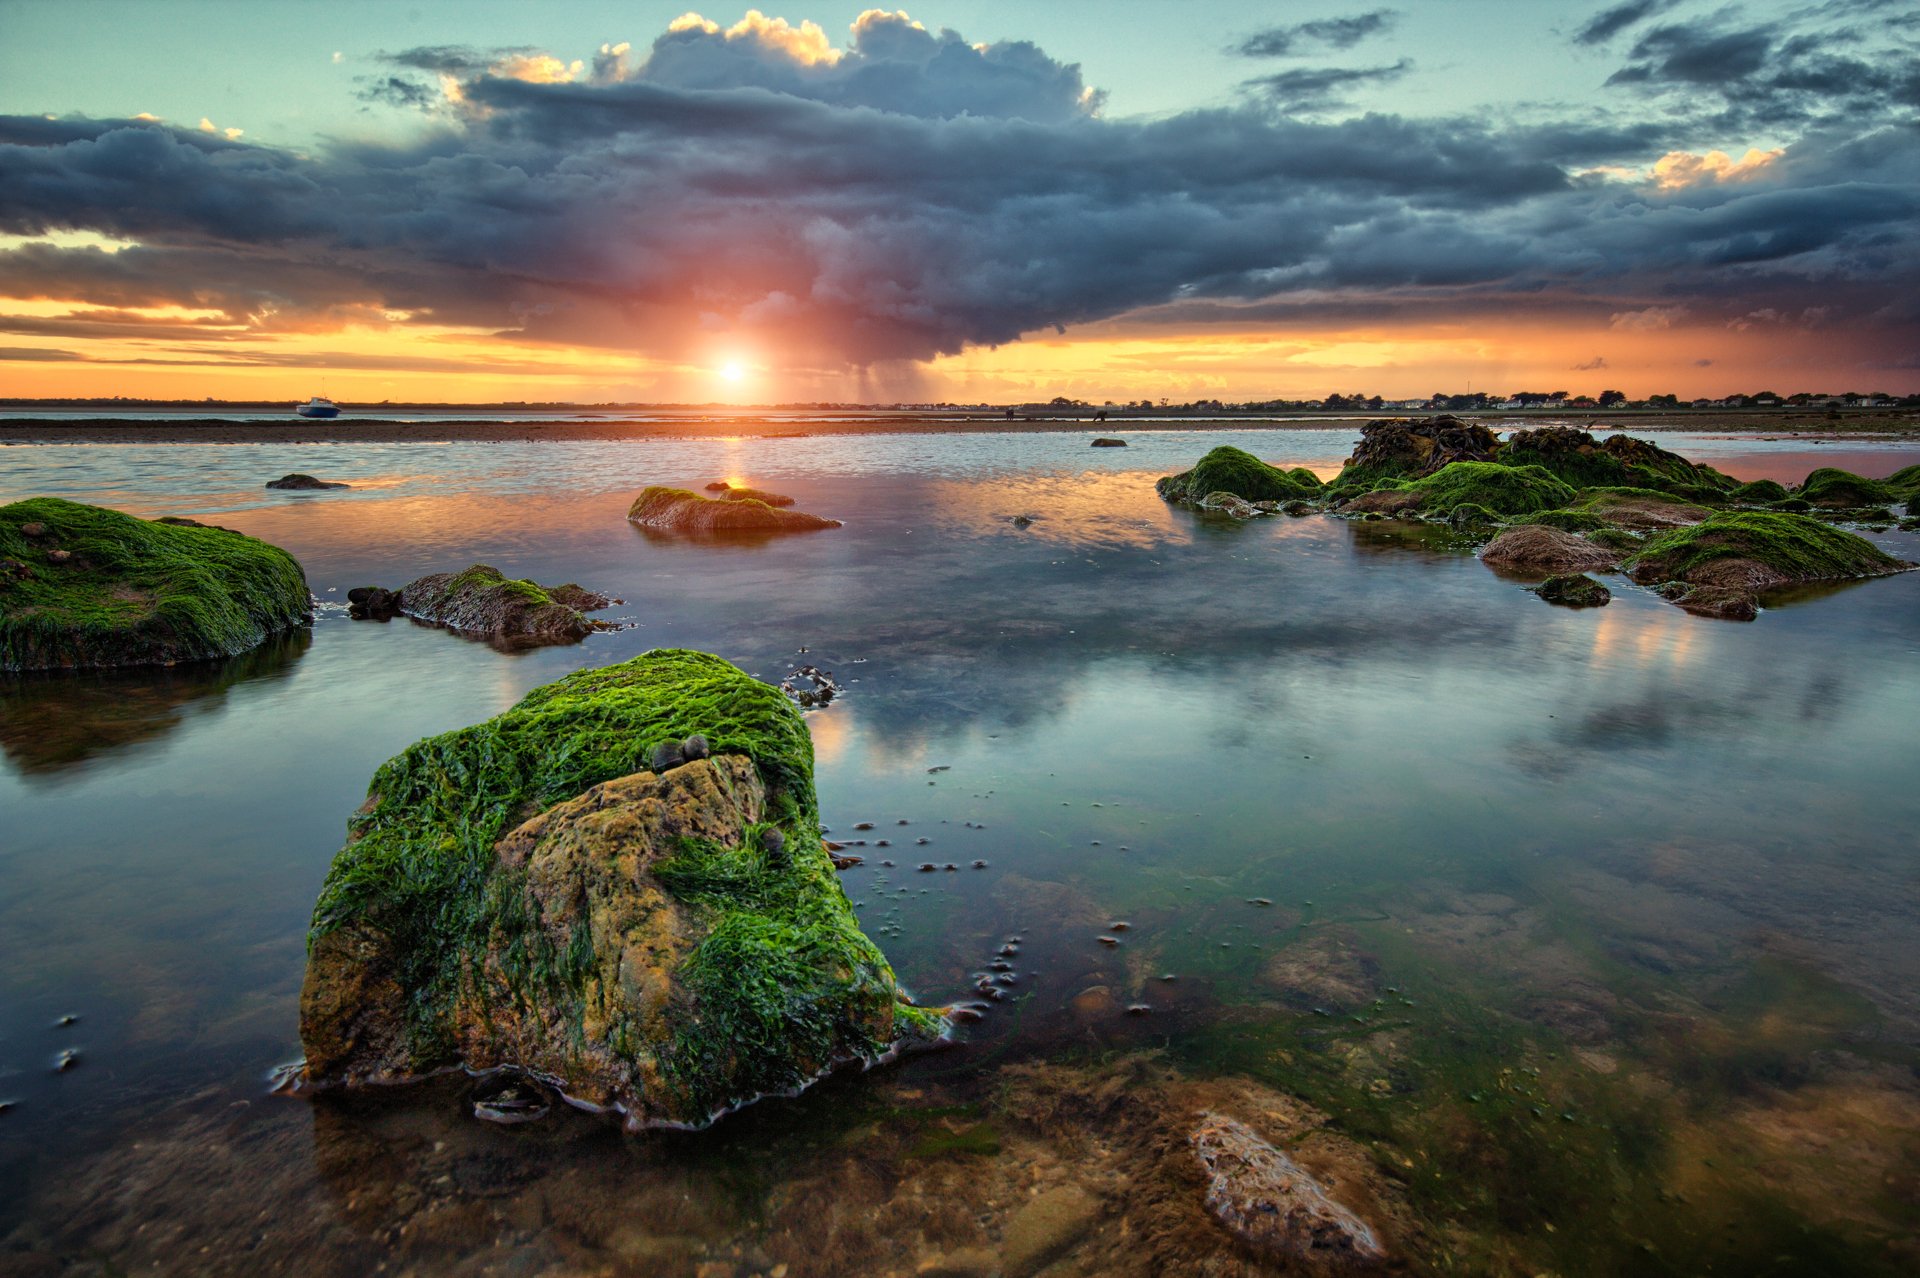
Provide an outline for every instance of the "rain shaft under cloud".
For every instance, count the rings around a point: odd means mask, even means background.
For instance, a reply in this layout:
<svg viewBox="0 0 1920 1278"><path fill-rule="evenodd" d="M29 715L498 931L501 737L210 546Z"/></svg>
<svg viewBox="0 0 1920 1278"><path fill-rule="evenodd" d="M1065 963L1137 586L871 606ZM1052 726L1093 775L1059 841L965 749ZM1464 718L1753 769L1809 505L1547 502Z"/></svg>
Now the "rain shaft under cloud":
<svg viewBox="0 0 1920 1278"><path fill-rule="evenodd" d="M1254 91L1237 105L1149 119L1110 119L1078 68L1024 42L980 45L872 10L839 48L817 27L751 15L731 29L688 15L641 53L616 45L574 62L533 50L416 49L388 53L362 93L421 107L420 132L405 144L340 141L307 153L148 120L0 118L0 233L83 231L135 242L119 251L32 243L0 252L0 294L106 308L71 324L112 324L112 308L174 306L199 312L207 343L252 331L324 331L344 323L457 326L514 340L689 358L721 338L743 340L793 366L867 366L1010 342L1025 334L1142 312L1199 324L1260 314L1302 326L1333 315L1445 312L1457 320L1527 308L1595 316L1683 302L1693 314L1730 321L1763 309L1794 315L1817 302L1826 325L1859 327L1870 352L1913 350L1920 320L1910 302L1920 275L1920 148L1905 87L1880 63L1888 88L1864 110L1856 77L1843 116L1818 111L1819 85L1805 75L1790 81L1803 131L1746 168L1671 160L1746 147L1678 110L1541 113L1506 121L1373 115L1304 119ZM1622 84L1680 73L1682 51L1725 34L1704 18L1692 45L1663 5L1625 6L1597 44L1626 32ZM1810 57L1782 27L1741 75L1779 87ZM55 340L79 334L42 317L33 332Z"/></svg>

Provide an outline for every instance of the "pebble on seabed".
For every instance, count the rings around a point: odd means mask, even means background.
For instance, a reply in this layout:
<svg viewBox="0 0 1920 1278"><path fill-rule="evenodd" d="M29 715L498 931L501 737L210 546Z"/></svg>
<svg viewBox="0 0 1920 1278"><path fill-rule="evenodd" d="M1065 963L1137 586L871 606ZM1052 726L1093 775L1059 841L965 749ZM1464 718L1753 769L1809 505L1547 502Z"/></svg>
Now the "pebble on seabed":
<svg viewBox="0 0 1920 1278"><path fill-rule="evenodd" d="M988 862L984 860L976 859L971 864L973 869L982 869L987 868Z"/></svg>
<svg viewBox="0 0 1920 1278"><path fill-rule="evenodd" d="M66 1072L77 1066L80 1062L79 1052L73 1049L64 1049L55 1059L53 1069L57 1072Z"/></svg>
<svg viewBox="0 0 1920 1278"><path fill-rule="evenodd" d="M64 1014L55 1023L55 1028L63 1028L75 1025L79 1019L78 1015L74 1014Z"/></svg>
<svg viewBox="0 0 1920 1278"><path fill-rule="evenodd" d="M1120 944L1120 938L1106 935L1102 935L1096 938L1100 943L1107 946L1116 946Z"/></svg>
<svg viewBox="0 0 1920 1278"><path fill-rule="evenodd" d="M1130 929L1130 923L1124 920L1110 922L1108 930L1114 932L1122 932Z"/></svg>
<svg viewBox="0 0 1920 1278"><path fill-rule="evenodd" d="M855 824L854 829L858 831L865 831L875 829L874 822L861 822Z"/></svg>
<svg viewBox="0 0 1920 1278"><path fill-rule="evenodd" d="M1145 1015L1151 1012L1151 1006L1146 1004L1134 1004L1128 1006L1126 1010L1128 1015L1135 1016L1140 1016Z"/></svg>

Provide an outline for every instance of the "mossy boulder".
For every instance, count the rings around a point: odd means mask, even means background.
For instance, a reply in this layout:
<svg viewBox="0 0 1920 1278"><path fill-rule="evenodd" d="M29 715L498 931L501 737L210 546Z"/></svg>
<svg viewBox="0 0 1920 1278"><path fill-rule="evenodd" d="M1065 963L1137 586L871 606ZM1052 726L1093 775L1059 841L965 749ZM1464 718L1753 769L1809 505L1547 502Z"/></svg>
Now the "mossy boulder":
<svg viewBox="0 0 1920 1278"><path fill-rule="evenodd" d="M1629 486L1592 488L1581 491L1574 509L1595 516L1608 526L1643 531L1695 524L1709 517L1714 510L1674 493Z"/></svg>
<svg viewBox="0 0 1920 1278"><path fill-rule="evenodd" d="M1611 601L1611 592L1606 586L1583 574L1555 574L1533 588L1533 592L1547 602L1575 608L1603 606Z"/></svg>
<svg viewBox="0 0 1920 1278"><path fill-rule="evenodd" d="M1430 475L1403 485L1402 490L1418 497L1418 508L1426 514L1447 515L1460 505L1471 504L1510 516L1567 507L1575 497L1574 490L1540 467L1513 467L1487 462L1453 462Z"/></svg>
<svg viewBox="0 0 1920 1278"><path fill-rule="evenodd" d="M1811 471L1796 495L1813 506L1828 509L1849 509L1888 506L1901 495L1889 484L1869 479L1841 469L1825 467Z"/></svg>
<svg viewBox="0 0 1920 1278"><path fill-rule="evenodd" d="M1902 468L1880 482L1900 496L1908 499L1910 510L1913 501L1920 500L1920 463Z"/></svg>
<svg viewBox="0 0 1920 1278"><path fill-rule="evenodd" d="M1421 478L1457 461L1491 461L1499 444L1495 432L1479 423L1444 414L1420 420L1376 420L1362 427L1361 438L1338 476L1326 485L1331 495L1348 496L1369 491L1390 480Z"/></svg>
<svg viewBox="0 0 1920 1278"><path fill-rule="evenodd" d="M1790 494L1785 486L1773 480L1763 479L1742 484L1727 494L1728 501L1746 505L1766 505L1787 499Z"/></svg>
<svg viewBox="0 0 1920 1278"><path fill-rule="evenodd" d="M398 610L407 616L509 646L575 642L596 629L596 624L582 614L611 606L611 598L571 583L546 589L529 580L509 579L489 565L477 564L457 573L430 574L408 583L398 591Z"/></svg>
<svg viewBox="0 0 1920 1278"><path fill-rule="evenodd" d="M1693 462L1647 441L1619 433L1597 441L1590 433L1566 426L1549 426L1515 433L1500 445L1493 460L1514 466L1537 465L1577 488L1622 487L1677 491L1696 498L1732 488L1735 482L1710 466Z"/></svg>
<svg viewBox="0 0 1920 1278"><path fill-rule="evenodd" d="M860 931L820 836L809 732L786 697L715 656L684 650L660 650L540 687L496 719L419 742L378 769L314 912L300 1021L309 1084L395 1082L451 1066L516 1069L544 1079L578 1103L620 1111L630 1127L701 1124L767 1093L792 1093L841 1062L877 1062L905 1041L935 1036L939 1018L903 1003L887 960ZM665 743L666 770L650 771L648 758Z"/></svg>
<svg viewBox="0 0 1920 1278"><path fill-rule="evenodd" d="M300 565L284 550L239 533L186 521L148 521L116 511L54 498L36 498L0 507L0 670L83 669L166 664L233 656L310 620L312 600Z"/></svg>
<svg viewBox="0 0 1920 1278"><path fill-rule="evenodd" d="M1155 488L1166 501L1197 506L1214 493L1224 493L1249 502L1310 499L1318 495L1319 483L1316 477L1309 485L1288 471L1270 465L1239 448L1224 445L1210 450L1190 470L1160 479Z"/></svg>
<svg viewBox="0 0 1920 1278"><path fill-rule="evenodd" d="M685 534L702 534L736 532L801 532L841 527L840 521L788 509L780 509L751 497L710 499L686 490L650 485L633 503L626 518L637 526L659 532Z"/></svg>
<svg viewBox="0 0 1920 1278"><path fill-rule="evenodd" d="M1696 526L1671 530L1651 538L1625 566L1634 579L1645 584L1674 583L1742 590L1752 593L1795 582L1878 576L1905 571L1914 566L1887 554L1865 538L1804 515L1755 511L1723 512Z"/></svg>

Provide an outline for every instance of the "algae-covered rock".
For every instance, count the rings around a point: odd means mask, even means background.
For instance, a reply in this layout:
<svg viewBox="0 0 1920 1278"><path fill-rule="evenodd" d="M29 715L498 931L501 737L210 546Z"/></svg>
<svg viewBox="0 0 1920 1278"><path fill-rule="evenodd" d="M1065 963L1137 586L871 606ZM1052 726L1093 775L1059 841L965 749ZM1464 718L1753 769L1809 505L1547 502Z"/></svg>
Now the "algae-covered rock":
<svg viewBox="0 0 1920 1278"><path fill-rule="evenodd" d="M1914 566L1887 554L1865 538L1803 515L1754 511L1722 512L1700 524L1663 533L1649 540L1625 566L1634 579L1643 583L1682 582L1692 585L1728 587L1756 591L1794 582L1877 576L1906 571Z"/></svg>
<svg viewBox="0 0 1920 1278"><path fill-rule="evenodd" d="M1495 433L1484 425L1446 414L1419 420L1376 420L1362 426L1361 439L1340 473L1327 487L1348 494L1370 490L1386 480L1421 478L1457 461L1491 461L1498 444Z"/></svg>
<svg viewBox="0 0 1920 1278"><path fill-rule="evenodd" d="M1847 509L1886 506L1897 500L1900 494L1889 484L1869 479L1838 468L1822 467L1811 472L1798 490L1797 497L1813 506L1830 509Z"/></svg>
<svg viewBox="0 0 1920 1278"><path fill-rule="evenodd" d="M1714 510L1672 493L1634 487L1600 487L1587 489L1580 493L1574 509L1595 516L1608 526L1644 531L1698 523L1711 515Z"/></svg>
<svg viewBox="0 0 1920 1278"><path fill-rule="evenodd" d="M808 730L782 694L716 657L686 650L662 650L540 687L496 719L419 742L380 768L316 904L300 1011L308 1081L318 1085L402 1080L450 1065L525 1070L579 1103L619 1110L629 1125L699 1125L764 1094L794 1092L840 1062L879 1060L904 1040L935 1034L937 1018L902 1003L888 962L860 931L820 838ZM703 737L711 755L655 774L646 767L654 745Z"/></svg>
<svg viewBox="0 0 1920 1278"><path fill-rule="evenodd" d="M1525 514L1568 506L1575 497L1573 489L1539 467L1512 467L1493 463L1464 461L1451 463L1430 475L1404 485L1402 490L1418 497L1418 507L1423 513L1446 515L1462 504L1476 505L1507 515Z"/></svg>
<svg viewBox="0 0 1920 1278"><path fill-rule="evenodd" d="M1538 524L1526 524L1506 528L1480 552L1482 561L1492 567L1518 572L1575 573L1618 566L1620 554L1577 534Z"/></svg>
<svg viewBox="0 0 1920 1278"><path fill-rule="evenodd" d="M264 486L270 489L297 491L312 491L346 489L351 487L348 483L337 481L326 481L304 473L290 473L278 479L267 481Z"/></svg>
<svg viewBox="0 0 1920 1278"><path fill-rule="evenodd" d="M1533 593L1548 602L1576 608L1605 606L1612 598L1610 590L1604 585L1583 574L1558 574L1548 578L1533 589Z"/></svg>
<svg viewBox="0 0 1920 1278"><path fill-rule="evenodd" d="M1767 505L1787 499L1790 495L1785 486L1773 480L1763 479L1742 484L1727 494L1729 501L1747 505Z"/></svg>
<svg viewBox="0 0 1920 1278"><path fill-rule="evenodd" d="M147 521L115 511L54 498L36 498L0 507L0 670L78 669L165 664L237 655L310 619L312 600L301 567L286 551L233 531L184 522Z"/></svg>
<svg viewBox="0 0 1920 1278"><path fill-rule="evenodd" d="M1208 1181L1205 1201L1208 1211L1242 1243L1265 1258L1321 1270L1362 1269L1380 1265L1387 1257L1373 1229L1348 1208L1333 1199L1312 1175L1241 1122L1221 1114L1204 1113L1188 1140Z"/></svg>
<svg viewBox="0 0 1920 1278"><path fill-rule="evenodd" d="M792 507L795 503L795 499L789 496L751 487L737 487L729 484L718 490L720 500L741 501L756 501L772 507Z"/></svg>
<svg viewBox="0 0 1920 1278"><path fill-rule="evenodd" d="M399 611L416 619L504 644L573 643L597 628L583 613L610 607L612 599L572 583L546 589L530 581L507 578L493 567L479 563L457 573L430 574L408 583L397 592Z"/></svg>
<svg viewBox="0 0 1920 1278"><path fill-rule="evenodd" d="M1573 509L1557 509L1538 512L1523 517L1515 522L1522 524L1540 525L1574 533L1589 533L1610 526L1605 519L1588 511Z"/></svg>
<svg viewBox="0 0 1920 1278"><path fill-rule="evenodd" d="M1318 492L1318 479L1309 485L1292 473L1268 464L1239 448L1224 445L1210 450L1190 470L1160 479L1155 488L1164 499L1176 503L1199 504L1215 493L1223 493L1249 501L1282 501L1313 498Z"/></svg>
<svg viewBox="0 0 1920 1278"><path fill-rule="evenodd" d="M798 511L776 508L754 498L710 499L683 489L653 486L645 488L630 508L627 519L638 526L661 532L692 534L738 531L789 532L808 531L839 527L841 522Z"/></svg>

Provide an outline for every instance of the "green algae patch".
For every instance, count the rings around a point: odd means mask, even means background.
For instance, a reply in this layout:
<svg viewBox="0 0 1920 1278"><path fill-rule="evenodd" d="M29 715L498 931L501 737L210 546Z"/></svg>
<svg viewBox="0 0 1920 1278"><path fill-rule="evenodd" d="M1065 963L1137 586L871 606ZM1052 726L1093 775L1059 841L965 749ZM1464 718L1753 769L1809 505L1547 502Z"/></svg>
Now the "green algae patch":
<svg viewBox="0 0 1920 1278"><path fill-rule="evenodd" d="M1462 505L1475 505L1510 516L1567 507L1575 497L1574 490L1545 470L1535 466L1513 467L1495 463L1463 461L1450 463L1429 476L1404 484L1401 490L1416 495L1423 513L1447 515Z"/></svg>
<svg viewBox="0 0 1920 1278"><path fill-rule="evenodd" d="M1790 494L1786 487L1776 481L1764 479L1744 483L1727 494L1728 501L1746 505L1767 505L1787 499Z"/></svg>
<svg viewBox="0 0 1920 1278"><path fill-rule="evenodd" d="M1794 582L1877 576L1904 571L1914 566L1883 552L1869 540L1804 515L1772 512L1740 511L1720 513L1697 525L1671 530L1651 538L1625 566L1636 580L1646 583L1673 581L1756 590Z"/></svg>
<svg viewBox="0 0 1920 1278"><path fill-rule="evenodd" d="M1814 506L1830 509L1846 509L1889 506L1902 495L1890 484L1869 479L1837 468L1823 467L1810 473L1795 495Z"/></svg>
<svg viewBox="0 0 1920 1278"><path fill-rule="evenodd" d="M608 607L612 600L571 583L546 589L529 580L508 578L489 565L477 564L457 573L431 574L406 584L399 592L401 612L414 618L505 644L565 643L579 640L597 628L582 612Z"/></svg>
<svg viewBox="0 0 1920 1278"><path fill-rule="evenodd" d="M300 565L284 550L235 532L186 521L147 521L116 511L53 498L36 498L0 507L0 670L85 669L166 664L234 656L310 619L311 597Z"/></svg>
<svg viewBox="0 0 1920 1278"><path fill-rule="evenodd" d="M662 650L540 687L498 718L417 743L378 770L314 910L301 1033L314 1083L395 1081L458 1063L472 1069L517 1068L550 1080L575 1101L622 1111L630 1125L699 1125L769 1092L793 1092L840 1062L878 1060L905 1039L934 1037L939 1017L902 1003L887 960L860 931L820 838L808 730L788 698L715 656L686 650ZM700 739L693 760L658 773L646 770L654 746Z"/></svg>
<svg viewBox="0 0 1920 1278"><path fill-rule="evenodd" d="M1319 496L1322 485L1312 473L1301 468L1291 472L1270 465L1239 448L1224 445L1207 452L1191 470L1159 480L1156 487L1161 496L1168 501L1196 504L1215 493L1226 493L1249 502L1309 499Z"/></svg>

